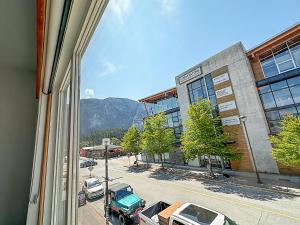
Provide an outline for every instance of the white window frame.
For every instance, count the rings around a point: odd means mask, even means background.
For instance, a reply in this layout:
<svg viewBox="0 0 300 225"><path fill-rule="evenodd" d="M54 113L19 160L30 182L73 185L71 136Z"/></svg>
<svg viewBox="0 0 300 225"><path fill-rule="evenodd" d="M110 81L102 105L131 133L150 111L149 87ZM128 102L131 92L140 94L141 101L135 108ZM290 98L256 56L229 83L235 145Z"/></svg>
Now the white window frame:
<svg viewBox="0 0 300 225"><path fill-rule="evenodd" d="M79 143L79 117L80 85L80 65L82 56L103 13L109 0L93 0L87 1L77 0L73 0L70 9L61 52L59 57L57 70L51 95L51 111L47 151L48 152L44 195L44 203L42 206L42 223L38 225L57 225L56 221L57 215L57 205L58 192L57 185L60 178L59 169L60 161L58 136L61 128L59 111L61 107L59 92L66 82L70 82L70 124L69 145L70 151L69 168L68 191L68 202L67 225L78 225L78 197ZM33 164L32 181L27 220L27 225L37 225L39 204L40 199L38 195L39 191L42 151L43 147L44 123L47 107L47 101L48 95L40 91L40 96L38 120L36 137L35 156ZM48 67L52 62L48 55L43 57L43 63ZM45 44L45 55L51 50L47 44ZM46 73L43 81L46 86L48 77ZM47 17L55 17L49 10ZM49 38L53 41L53 35L48 37L46 32L45 39ZM43 74L47 72L43 67ZM78 33L71 32L74 30Z"/></svg>
<svg viewBox="0 0 300 225"><path fill-rule="evenodd" d="M278 50L277 52L274 53L272 49L271 50L272 53L269 56L259 59L261 69L264 76L264 78L268 78L276 76L281 74L282 73L293 70L297 68L298 68L294 60L294 58L290 50L290 47L288 43L286 41L286 47L287 45L286 49L288 50L290 57L291 58L282 62L278 63L275 57L275 54L279 51L281 51L282 50ZM278 72L278 74L268 77L266 77L262 64L262 61L269 57L270 56L272 56L273 59L277 68ZM280 71L279 66L279 65L289 61L292 61L292 63L294 67L290 69L286 70L282 72Z"/></svg>

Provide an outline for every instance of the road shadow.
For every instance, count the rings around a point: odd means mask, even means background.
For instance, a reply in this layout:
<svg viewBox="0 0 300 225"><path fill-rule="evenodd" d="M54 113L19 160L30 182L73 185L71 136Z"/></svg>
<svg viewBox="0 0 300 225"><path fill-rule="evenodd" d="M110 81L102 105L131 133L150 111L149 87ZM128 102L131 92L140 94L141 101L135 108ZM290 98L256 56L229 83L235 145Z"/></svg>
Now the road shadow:
<svg viewBox="0 0 300 225"><path fill-rule="evenodd" d="M241 197L258 200L265 201L284 199L291 199L295 198L294 191L285 187L281 187L277 185L272 184L264 185L260 185L249 184L245 181L242 183L237 179L233 177L226 177L221 174L217 174L215 178L208 177L205 173L197 173L186 170L177 169L171 168L167 168L163 169L159 168L152 171L149 177L155 179L159 180L178 181L180 180L185 181L190 181L194 180L201 182L202 185L204 185L204 188L210 191L228 194L235 194Z"/></svg>
<svg viewBox="0 0 300 225"><path fill-rule="evenodd" d="M151 166L149 165L148 167L146 164L142 164L137 166L136 165L128 166L124 166L127 168L127 172L134 173L143 173L143 172L151 170Z"/></svg>
<svg viewBox="0 0 300 225"><path fill-rule="evenodd" d="M104 198L104 195L101 195L101 196L94 198L91 199L87 198L86 197L87 202L93 202L98 201Z"/></svg>

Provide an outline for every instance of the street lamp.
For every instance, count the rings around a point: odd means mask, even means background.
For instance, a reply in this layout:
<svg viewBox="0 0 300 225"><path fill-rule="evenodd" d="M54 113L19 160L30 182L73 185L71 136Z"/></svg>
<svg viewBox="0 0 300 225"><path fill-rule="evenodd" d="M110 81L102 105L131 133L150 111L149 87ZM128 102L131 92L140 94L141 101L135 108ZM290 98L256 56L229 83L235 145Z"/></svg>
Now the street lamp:
<svg viewBox="0 0 300 225"><path fill-rule="evenodd" d="M247 129L245 123L245 122L247 119L247 117L245 116L240 116L239 118L243 125L245 131L247 142L248 142L251 155L254 167L254 168L256 175L257 179L257 183L262 183L260 179L259 173L258 173L255 160L254 155L252 149L251 143L250 143L248 134Z"/></svg>
<svg viewBox="0 0 300 225"><path fill-rule="evenodd" d="M109 215L108 198L108 180L109 182L108 175L108 146L110 143L110 139L108 138L103 138L102 141L102 145L106 146L105 147L105 186L106 184L105 193L105 211L106 225L109 225L109 221L108 220Z"/></svg>

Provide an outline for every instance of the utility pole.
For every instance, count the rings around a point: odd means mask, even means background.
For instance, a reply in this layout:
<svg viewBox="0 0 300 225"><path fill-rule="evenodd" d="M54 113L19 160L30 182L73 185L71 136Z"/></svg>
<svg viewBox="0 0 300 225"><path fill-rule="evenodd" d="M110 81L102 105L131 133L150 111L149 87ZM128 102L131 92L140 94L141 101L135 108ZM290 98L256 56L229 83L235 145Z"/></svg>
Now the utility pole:
<svg viewBox="0 0 300 225"><path fill-rule="evenodd" d="M106 184L105 193L105 211L106 225L109 225L109 213L108 196L108 184L109 180L108 173L108 146L110 142L110 139L108 138L104 138L102 141L105 147L105 186Z"/></svg>
<svg viewBox="0 0 300 225"><path fill-rule="evenodd" d="M256 173L257 183L261 184L263 182L261 182L259 174L257 170L256 163L253 152L251 144L249 139L248 132L246 127L245 122L247 118L246 116L240 116L239 118L243 125L245 132L248 144L249 144L249 148L253 162L255 173Z"/></svg>

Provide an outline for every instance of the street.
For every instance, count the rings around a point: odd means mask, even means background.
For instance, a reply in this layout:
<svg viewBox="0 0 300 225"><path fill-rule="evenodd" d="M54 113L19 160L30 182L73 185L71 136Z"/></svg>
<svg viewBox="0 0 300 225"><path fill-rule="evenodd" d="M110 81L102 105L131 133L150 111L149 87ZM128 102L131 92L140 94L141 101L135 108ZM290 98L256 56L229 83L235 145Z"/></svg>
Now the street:
<svg viewBox="0 0 300 225"><path fill-rule="evenodd" d="M136 169L134 166L128 167L128 157L109 160L109 175L110 179L117 179L112 182L124 182L130 184L133 188L135 193L146 200L146 207L153 203L161 200L171 203L175 201L190 202L215 210L224 214L233 220L238 224L245 225L261 224L262 225L295 225L300 224L300 197L258 189L257 188L241 187L230 183L222 182L214 182L213 180L201 181L177 174L173 173L164 173L157 169L155 170ZM103 197L92 201L88 201L87 204L79 208L79 225L92 225L103 224L104 221L100 215L104 214L104 206ZM92 176L98 177L102 181L104 174L104 160L97 160L98 164L92 172ZM86 168L80 168L80 182L89 177L90 171ZM115 217L112 222L114 225L118 224ZM131 164L134 161L132 157Z"/></svg>

